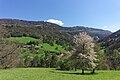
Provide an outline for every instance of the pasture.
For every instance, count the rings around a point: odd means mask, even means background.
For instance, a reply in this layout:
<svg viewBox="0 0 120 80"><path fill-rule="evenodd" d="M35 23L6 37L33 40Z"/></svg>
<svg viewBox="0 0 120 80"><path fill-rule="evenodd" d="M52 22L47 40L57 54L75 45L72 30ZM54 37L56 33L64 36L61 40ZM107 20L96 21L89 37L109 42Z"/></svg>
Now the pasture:
<svg viewBox="0 0 120 80"><path fill-rule="evenodd" d="M47 43L43 43L41 48L41 46L40 45L40 50L54 52L65 52L66 51L61 45L55 44L51 46L51 45ZM36 39L31 37L11 37L6 39L13 42L17 42L24 43L24 44L29 42L32 41L40 41L40 39Z"/></svg>
<svg viewBox="0 0 120 80"><path fill-rule="evenodd" d="M27 43L31 41L38 41L40 39L36 39L31 37L11 37L6 39L14 42L16 42L17 41L21 43Z"/></svg>
<svg viewBox="0 0 120 80"><path fill-rule="evenodd" d="M1 69L0 72L0 80L119 80L120 78L120 71L110 71L104 70L96 71L96 74L89 74L89 72L85 72L87 73L84 75L80 74L81 71L79 69L77 72L73 71L64 71L56 70L52 68L13 68L9 69L5 69L7 70Z"/></svg>

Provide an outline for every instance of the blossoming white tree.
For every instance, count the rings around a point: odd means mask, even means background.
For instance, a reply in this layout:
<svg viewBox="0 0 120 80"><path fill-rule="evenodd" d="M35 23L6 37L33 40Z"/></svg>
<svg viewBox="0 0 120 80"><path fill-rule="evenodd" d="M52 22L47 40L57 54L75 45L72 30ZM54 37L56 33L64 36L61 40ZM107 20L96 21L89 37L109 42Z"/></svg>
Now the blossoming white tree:
<svg viewBox="0 0 120 80"><path fill-rule="evenodd" d="M79 34L74 36L74 42L76 46L75 47L73 50L71 57L71 60L74 60L72 61L74 64L76 70L76 67L78 67L82 69L82 74L84 74L84 70L88 69L92 69L92 73L94 73L96 65L96 60L97 62L96 56L97 58L96 52L94 50L94 46L93 39L88 35L86 34L88 33L83 32L79 33Z"/></svg>

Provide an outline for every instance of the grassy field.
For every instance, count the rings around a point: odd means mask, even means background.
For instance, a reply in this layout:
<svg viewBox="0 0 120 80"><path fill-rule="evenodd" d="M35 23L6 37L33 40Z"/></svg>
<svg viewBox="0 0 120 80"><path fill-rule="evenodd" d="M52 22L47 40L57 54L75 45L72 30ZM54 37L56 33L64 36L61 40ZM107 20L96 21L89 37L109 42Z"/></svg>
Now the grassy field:
<svg viewBox="0 0 120 80"><path fill-rule="evenodd" d="M65 50L62 46L55 44L52 46L46 43L44 43L42 48L41 49L46 51L57 52L65 52Z"/></svg>
<svg viewBox="0 0 120 80"><path fill-rule="evenodd" d="M27 43L31 41L37 41L39 40L31 37L11 37L6 39L9 39L7 40L14 41L19 41L21 43Z"/></svg>
<svg viewBox="0 0 120 80"><path fill-rule="evenodd" d="M46 43L43 43L42 48L40 47L41 50L55 52L65 52L65 49L60 45L55 44L52 46ZM21 43L27 43L31 41L39 41L39 39L37 39L30 37L11 37L6 39L14 42L16 42L17 41Z"/></svg>
<svg viewBox="0 0 120 80"><path fill-rule="evenodd" d="M119 80L120 78L120 71L96 71L96 74L92 75L93 74L87 74L83 75L79 74L80 71L75 72L73 71L59 71L54 69L46 68L11 68L13 69L0 70L0 80Z"/></svg>

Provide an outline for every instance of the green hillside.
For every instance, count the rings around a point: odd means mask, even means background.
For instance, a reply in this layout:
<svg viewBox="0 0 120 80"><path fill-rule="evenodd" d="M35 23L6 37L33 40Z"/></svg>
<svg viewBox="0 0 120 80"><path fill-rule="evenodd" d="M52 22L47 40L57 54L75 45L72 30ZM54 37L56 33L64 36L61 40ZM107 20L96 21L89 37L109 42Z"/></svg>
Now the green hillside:
<svg viewBox="0 0 120 80"><path fill-rule="evenodd" d="M62 46L57 44L51 45L47 43L43 43L42 46L38 47L40 48L40 50L54 52L65 52L65 50ZM25 43L24 44L31 42L29 41L39 41L41 40L30 37L9 37L11 38L7 38L7 40L15 42L17 41L21 43Z"/></svg>
<svg viewBox="0 0 120 80"><path fill-rule="evenodd" d="M65 50L62 46L55 44L52 46L46 43L44 43L41 49L46 51L57 52L65 52Z"/></svg>
<svg viewBox="0 0 120 80"><path fill-rule="evenodd" d="M27 43L31 41L37 41L39 40L31 37L11 37L6 39L8 39L8 40L16 42L17 41L21 43Z"/></svg>

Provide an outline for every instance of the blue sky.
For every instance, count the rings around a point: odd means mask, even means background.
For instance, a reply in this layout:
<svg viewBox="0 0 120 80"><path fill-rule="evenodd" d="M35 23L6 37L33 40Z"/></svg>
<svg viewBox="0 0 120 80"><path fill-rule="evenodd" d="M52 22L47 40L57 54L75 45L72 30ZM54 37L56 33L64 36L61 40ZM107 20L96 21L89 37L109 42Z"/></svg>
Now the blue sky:
<svg viewBox="0 0 120 80"><path fill-rule="evenodd" d="M79 25L83 26L99 28L107 30L115 31L119 29L120 29L120 0L0 0L0 18L13 18L17 19L34 20L46 20L50 19L55 20L55 22L61 23L59 22L62 21L61 26L63 22L64 23L63 26L75 26ZM61 21L58 21L59 20Z"/></svg>

